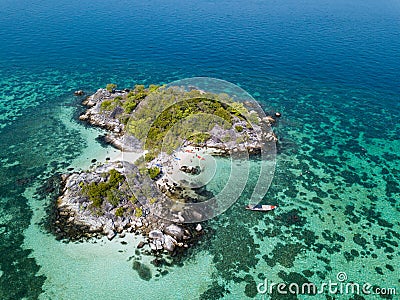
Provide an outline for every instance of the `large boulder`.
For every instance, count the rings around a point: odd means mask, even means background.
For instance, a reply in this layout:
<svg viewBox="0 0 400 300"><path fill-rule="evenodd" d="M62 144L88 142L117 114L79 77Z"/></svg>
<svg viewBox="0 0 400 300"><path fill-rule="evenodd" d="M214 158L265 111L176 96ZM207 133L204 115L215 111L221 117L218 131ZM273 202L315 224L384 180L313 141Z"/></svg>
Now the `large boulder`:
<svg viewBox="0 0 400 300"><path fill-rule="evenodd" d="M109 231L107 235L108 240L112 241L111 240L116 236L116 233L113 231Z"/></svg>
<svg viewBox="0 0 400 300"><path fill-rule="evenodd" d="M167 226L164 230L165 233L173 237L178 240L182 239L184 235L184 230L180 227L174 224L170 224L172 225Z"/></svg>
<svg viewBox="0 0 400 300"><path fill-rule="evenodd" d="M74 93L75 96L81 96L85 94L83 90L76 90Z"/></svg>
<svg viewBox="0 0 400 300"><path fill-rule="evenodd" d="M111 220L110 220L104 225L103 230L103 232L107 237L110 241L111 240L116 236L116 232L113 230L115 230L113 221Z"/></svg>
<svg viewBox="0 0 400 300"><path fill-rule="evenodd" d="M101 229L103 226L103 224L98 220L94 218L86 218L87 222L85 222L89 227L89 231L92 232L102 231L101 230ZM104 229L103 230L104 232Z"/></svg>
<svg viewBox="0 0 400 300"><path fill-rule="evenodd" d="M148 244L150 245L151 250L156 251L157 251L157 248L155 244L153 243Z"/></svg>
<svg viewBox="0 0 400 300"><path fill-rule="evenodd" d="M157 240L154 241L155 246L156 244L156 249L158 250L162 250L163 248L163 243L162 241L157 239Z"/></svg>
<svg viewBox="0 0 400 300"><path fill-rule="evenodd" d="M164 234L159 230L153 230L149 232L149 238L153 239L157 239L162 240L164 238Z"/></svg>
<svg viewBox="0 0 400 300"><path fill-rule="evenodd" d="M170 252L173 252L177 243L177 241L172 237L168 235L165 235L164 243L163 245L164 249Z"/></svg>
<svg viewBox="0 0 400 300"><path fill-rule="evenodd" d="M201 173L201 170L199 166L188 166L184 165L180 167L180 170L183 172L193 175L197 175Z"/></svg>

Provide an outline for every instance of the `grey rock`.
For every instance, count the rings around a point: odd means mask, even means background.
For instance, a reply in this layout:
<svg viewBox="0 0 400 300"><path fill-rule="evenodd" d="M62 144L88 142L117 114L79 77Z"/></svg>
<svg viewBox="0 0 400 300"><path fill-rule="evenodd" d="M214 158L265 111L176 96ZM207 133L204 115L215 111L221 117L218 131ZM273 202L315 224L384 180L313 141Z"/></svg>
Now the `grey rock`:
<svg viewBox="0 0 400 300"><path fill-rule="evenodd" d="M154 243L150 243L150 246L151 250L156 251L157 251L157 247Z"/></svg>
<svg viewBox="0 0 400 300"><path fill-rule="evenodd" d="M203 229L202 228L201 224L197 224L196 228L194 229L198 232L199 232Z"/></svg>
<svg viewBox="0 0 400 300"><path fill-rule="evenodd" d="M109 234L113 233L114 234L113 238L115 235L114 228L114 224L112 220L108 220L106 224L104 225L103 230L104 234L108 235L107 236L107 238Z"/></svg>
<svg viewBox="0 0 400 300"><path fill-rule="evenodd" d="M149 232L149 238L154 239L162 239L164 238L164 234L159 230L153 230Z"/></svg>
<svg viewBox="0 0 400 300"><path fill-rule="evenodd" d="M170 252L173 252L177 243L177 241L172 237L168 235L165 235L163 247L166 250Z"/></svg>
<svg viewBox="0 0 400 300"><path fill-rule="evenodd" d="M110 203L106 202L105 206L104 204L104 209L106 212L110 212L113 208L113 207Z"/></svg>
<svg viewBox="0 0 400 300"><path fill-rule="evenodd" d="M158 250L162 250L163 248L163 242L162 244L161 240L155 240L155 242L154 242L156 246L157 251Z"/></svg>
<svg viewBox="0 0 400 300"><path fill-rule="evenodd" d="M129 220L125 218L126 219L121 220L120 225L121 226L124 228L130 227Z"/></svg>
<svg viewBox="0 0 400 300"><path fill-rule="evenodd" d="M164 232L169 235L179 240L180 239L184 236L184 232L182 228L174 224L172 224L165 228Z"/></svg>
<svg viewBox="0 0 400 300"><path fill-rule="evenodd" d="M77 96L81 96L85 94L83 90L78 90L74 92L74 95Z"/></svg>
<svg viewBox="0 0 400 300"><path fill-rule="evenodd" d="M184 223L185 221L184 217L180 214L178 214L178 218L179 222Z"/></svg>

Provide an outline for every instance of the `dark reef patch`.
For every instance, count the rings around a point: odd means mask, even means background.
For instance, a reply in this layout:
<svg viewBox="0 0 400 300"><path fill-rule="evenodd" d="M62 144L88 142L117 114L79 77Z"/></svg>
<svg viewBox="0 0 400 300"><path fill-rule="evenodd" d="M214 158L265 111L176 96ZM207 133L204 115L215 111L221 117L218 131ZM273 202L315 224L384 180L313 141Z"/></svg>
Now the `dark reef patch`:
<svg viewBox="0 0 400 300"><path fill-rule="evenodd" d="M383 271L381 267L375 267L376 272L381 275L384 275Z"/></svg>
<svg viewBox="0 0 400 300"><path fill-rule="evenodd" d="M337 242L344 242L345 240L345 238L337 233L338 232L332 232L327 229L322 232L322 237L326 240L332 243Z"/></svg>
<svg viewBox="0 0 400 300"><path fill-rule="evenodd" d="M255 268L258 262L255 258L260 255L260 245L255 242L253 235L247 233L243 234L244 227L254 224L258 219L260 214L253 214L243 210L240 203L235 203L228 211L211 221L211 223L218 222L217 224L224 224L224 226L215 225L216 230L210 233L209 237L211 242L201 245L209 251L213 258L213 261L220 277L226 280L232 280L239 281L243 280L237 275L243 271L248 272L251 268ZM240 214L246 214L245 218ZM212 247L207 247L208 244Z"/></svg>
<svg viewBox="0 0 400 300"><path fill-rule="evenodd" d="M200 300L219 299L223 298L225 294L229 293L229 290L225 289L226 288L218 283L219 282L214 281L211 286L211 287L201 294L199 298Z"/></svg>
<svg viewBox="0 0 400 300"><path fill-rule="evenodd" d="M248 297L253 298L257 296L258 294L257 287L257 283L253 280L255 279L251 279L250 282L247 283L245 287L245 295Z"/></svg>
<svg viewBox="0 0 400 300"><path fill-rule="evenodd" d="M358 233L353 236L353 241L357 244L364 248L367 244L367 242L365 238L361 236L362 235Z"/></svg>
<svg viewBox="0 0 400 300"><path fill-rule="evenodd" d="M305 225L306 223L306 218L302 216L301 215L298 209L293 209L287 212L283 213L281 213L278 217L277 215L276 219L281 221L282 225L290 226L291 225L299 226L301 227Z"/></svg>
<svg viewBox="0 0 400 300"><path fill-rule="evenodd" d="M141 279L148 281L152 278L152 274L150 268L144 264L138 261L134 261L132 266L135 271L137 271L138 274Z"/></svg>
<svg viewBox="0 0 400 300"><path fill-rule="evenodd" d="M285 267L290 268L294 266L294 262L297 255L305 248L302 244L298 243L292 244L287 244L285 245L279 242L278 242L272 252L272 256L271 257L268 255L264 258L267 263L271 266L275 266L276 263L278 263Z"/></svg>
<svg viewBox="0 0 400 300"><path fill-rule="evenodd" d="M386 264L385 267L389 270L393 272L394 272L394 267L392 265Z"/></svg>

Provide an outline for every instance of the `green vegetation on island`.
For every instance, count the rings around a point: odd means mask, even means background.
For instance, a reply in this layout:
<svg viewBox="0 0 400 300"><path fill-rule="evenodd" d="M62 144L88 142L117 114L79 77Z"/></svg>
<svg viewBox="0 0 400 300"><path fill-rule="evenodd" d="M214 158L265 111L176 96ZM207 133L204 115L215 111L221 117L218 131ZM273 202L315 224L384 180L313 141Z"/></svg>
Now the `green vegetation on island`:
<svg viewBox="0 0 400 300"><path fill-rule="evenodd" d="M118 189L119 185L125 181L125 177L120 173L114 169L112 169L104 176L108 176L107 181L98 183L92 182L88 184L81 182L82 193L88 197L94 207L99 208L102 204L105 199L114 206L117 206L120 201L121 194Z"/></svg>
<svg viewBox="0 0 400 300"><path fill-rule="evenodd" d="M186 91L177 87L170 88L161 88L155 89L147 95L146 101L141 102L130 119L127 128L128 132L132 134L144 143L144 148L150 152L146 156L146 161L150 161L154 157L161 151L170 153L182 144L184 140L191 141L197 144L204 143L211 137L209 133L216 124L225 129L231 128L235 122L247 120L258 122L257 114L251 113L244 107L243 103L235 102L226 94L218 94L207 93L197 90ZM243 131L243 127L236 126L238 132Z"/></svg>
<svg viewBox="0 0 400 300"><path fill-rule="evenodd" d="M151 167L153 168L149 168L148 170L150 178L154 180L155 179L160 175L161 171L159 167Z"/></svg>
<svg viewBox="0 0 400 300"><path fill-rule="evenodd" d="M106 88L99 91L93 97L92 103L100 103L94 109L94 113L87 113L83 120L91 119L93 123L112 130L115 134L110 136L110 140L118 139L124 134L131 134L142 142L141 146L146 152L143 162L140 158L136 161L136 165L141 165L139 169L142 174L147 174L153 180L158 179L161 172L160 168L145 164L154 160L161 152L169 154L183 145L191 145L201 147L212 145L223 153L226 153L238 145L245 150L248 142L254 141L253 124L259 124L260 119L255 111L249 111L242 102L235 101L229 95L210 93L193 88L188 91L182 87L174 86L170 87L154 85L147 86L137 85L132 89L116 90L117 84L107 84ZM84 190L93 203L93 207L100 207L105 199L115 207L117 206L121 195L113 189L105 191L108 186L104 182L97 185L86 186ZM121 148L119 140L116 144Z"/></svg>
<svg viewBox="0 0 400 300"><path fill-rule="evenodd" d="M136 85L135 88L125 95L123 96L117 96L113 98L102 101L100 108L101 111L107 111L111 112L118 107L120 107L121 111L118 115L118 119L124 124L126 124L129 118L129 116L142 100L150 93L155 91L160 87L157 85L151 85L147 88L143 85ZM106 88L108 92L113 92L118 85L112 84L107 84Z"/></svg>
<svg viewBox="0 0 400 300"><path fill-rule="evenodd" d="M210 134L206 132L202 132L200 133L196 133L189 136L187 140L196 143L194 144L199 144L204 143L211 138L211 134Z"/></svg>
<svg viewBox="0 0 400 300"><path fill-rule="evenodd" d="M111 92L118 87L117 86L116 84L109 83L111 84L107 84L106 86L106 90L110 92Z"/></svg>

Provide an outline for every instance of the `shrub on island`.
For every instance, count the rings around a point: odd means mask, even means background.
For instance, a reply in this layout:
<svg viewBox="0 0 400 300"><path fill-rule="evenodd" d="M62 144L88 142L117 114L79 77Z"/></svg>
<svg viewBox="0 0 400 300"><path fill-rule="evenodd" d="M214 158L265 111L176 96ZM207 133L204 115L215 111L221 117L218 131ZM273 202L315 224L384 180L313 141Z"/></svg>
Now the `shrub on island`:
<svg viewBox="0 0 400 300"><path fill-rule="evenodd" d="M150 178L154 180L154 179L158 178L157 177L161 172L160 168L158 167L153 167L149 169L148 170Z"/></svg>
<svg viewBox="0 0 400 300"><path fill-rule="evenodd" d="M143 213L143 211L141 207L136 207L135 210L135 216L138 218L142 217Z"/></svg>
<svg viewBox="0 0 400 300"><path fill-rule="evenodd" d="M123 207L118 207L120 208L117 208L115 212L115 216L120 217L122 217L124 213L124 211Z"/></svg>
<svg viewBox="0 0 400 300"><path fill-rule="evenodd" d="M86 184L84 183L80 185L82 189L82 193L88 197L94 207L99 208L102 204L105 198L113 205L115 206L119 203L120 199L117 195L118 195L118 186L126 179L123 175L114 169L112 169L107 173L108 180L105 182L101 182L97 183L93 182Z"/></svg>
<svg viewBox="0 0 400 300"><path fill-rule="evenodd" d="M240 133L241 132L242 132L244 128L240 125L236 125L235 127L236 131Z"/></svg>
<svg viewBox="0 0 400 300"><path fill-rule="evenodd" d="M209 133L205 132L200 132L192 135L188 138L188 141L190 141L196 144L199 144L204 143L211 138L211 135Z"/></svg>

